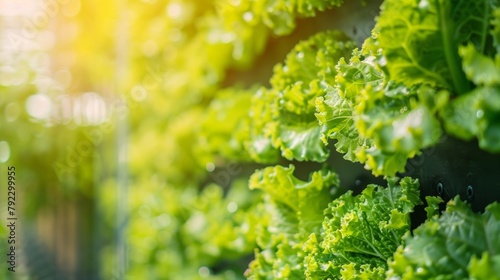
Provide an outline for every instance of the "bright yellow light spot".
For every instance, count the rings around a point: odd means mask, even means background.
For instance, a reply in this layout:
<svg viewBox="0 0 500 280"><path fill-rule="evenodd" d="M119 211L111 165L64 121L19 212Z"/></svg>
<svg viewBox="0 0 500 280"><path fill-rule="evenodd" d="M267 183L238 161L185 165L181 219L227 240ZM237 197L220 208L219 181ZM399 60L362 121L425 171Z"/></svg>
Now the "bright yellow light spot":
<svg viewBox="0 0 500 280"><path fill-rule="evenodd" d="M180 3L172 2L174 3L170 3L167 7L167 13L169 17L173 19L177 19L180 18L183 12L183 8L181 4Z"/></svg>
<svg viewBox="0 0 500 280"><path fill-rule="evenodd" d="M48 96L44 94L38 94L30 96L26 102L26 108L29 115L37 119L42 120L48 119L50 117L52 110L52 102Z"/></svg>
<svg viewBox="0 0 500 280"><path fill-rule="evenodd" d="M99 94L93 92L89 92L84 94L81 100L82 111L83 119L83 124L95 125L103 123L106 119L107 111L105 102Z"/></svg>
<svg viewBox="0 0 500 280"><path fill-rule="evenodd" d="M0 163L5 163L10 157L10 148L8 142L4 141L0 141Z"/></svg>

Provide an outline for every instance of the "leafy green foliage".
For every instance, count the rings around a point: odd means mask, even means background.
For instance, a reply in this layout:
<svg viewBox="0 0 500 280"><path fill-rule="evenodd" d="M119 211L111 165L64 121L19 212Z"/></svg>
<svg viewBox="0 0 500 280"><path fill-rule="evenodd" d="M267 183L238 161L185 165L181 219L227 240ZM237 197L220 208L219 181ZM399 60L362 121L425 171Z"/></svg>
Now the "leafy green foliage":
<svg viewBox="0 0 500 280"><path fill-rule="evenodd" d="M299 18L309 17L342 4L342 0L243 0L122 2L122 8L89 0L82 5L80 15L70 18L68 26L75 32L53 61L69 61L70 79L62 72L49 79L55 86L47 86L40 74L46 70L8 72L10 67L0 67L0 109L7 118L0 118L3 140L11 146L10 162L27 158L22 174L26 189L45 190L43 186L56 186L31 200L24 212L34 217L42 204L49 208L54 194L71 202L73 192L88 198L95 194L102 196L103 208L111 209L118 204L116 179L103 179L127 169L130 180L130 216L127 240L130 250L127 277L159 279L241 279L252 251L256 254L246 274L251 279L382 279L386 277L423 278L469 277L482 280L499 274L500 260L497 243L499 216L497 204L490 206L485 214L474 214L457 199L440 218L437 198L427 198L428 222L410 235L409 212L420 203L416 179L388 179L388 188L371 185L355 197L350 191L335 200L339 178L327 168L309 174L308 182L297 178L294 167L271 166L253 173L248 188L248 175L254 172L255 165L246 166L241 173L226 175L228 184L217 182L217 174L228 162L273 164L300 161L325 162L332 159L327 144L332 144L347 160L361 162L375 174L391 177L404 170L407 160L435 144L444 132L467 140L477 138L482 149L500 153L500 9L496 0L385 0L375 28L360 50L346 34L330 29L333 23L317 22L323 31L296 44L270 77L254 71L271 70L268 50L279 37L289 44L308 32L292 34ZM125 94L125 108L116 105L108 111L110 119L120 118L119 132L112 129L100 136L103 143L90 145L98 151L73 166L62 180L50 172L32 171L69 157L59 147L88 140L87 133L102 127L83 127L73 121L63 130L59 119L36 120L23 110L26 101L38 91L49 97L55 115L68 113L58 100L69 92L97 91L114 88ZM36 63L43 55L24 58L18 63L2 54L3 64L37 68ZM114 278L113 245L107 245L104 278ZM120 24L114 20L123 8L123 22L131 22L127 36L110 37ZM114 140L127 134L126 153L119 152L120 167L111 167L116 158ZM108 230L115 221L114 210L104 214ZM16 76L23 77L26 85L15 87ZM98 16L83 16L97 6ZM115 66L130 65L127 71L115 71ZM128 51L109 53L126 45ZM269 79L270 87L261 86ZM246 75L243 81L233 78Z"/></svg>
<svg viewBox="0 0 500 280"><path fill-rule="evenodd" d="M383 279L387 268L387 262L402 242L402 237L410 231L410 214L415 206L422 203L419 197L418 181L405 177L396 186L397 178L389 179L387 188L374 185L367 186L360 195L354 196L350 191L331 202L324 212L325 216L323 224L323 230L320 236L313 233L304 247L304 249L308 254L305 261L307 279ZM319 236L321 241L317 240Z"/></svg>
<svg viewBox="0 0 500 280"><path fill-rule="evenodd" d="M500 233L500 205L496 203L489 205L483 214L473 213L468 205L456 198L448 203L446 211L440 217L435 216L427 221L415 230L413 236L409 236L405 240L406 245L398 248L393 260L389 262L389 268L388 277L396 277L400 279L463 279L469 277L473 279L498 279L499 275L500 242L497 237Z"/></svg>
<svg viewBox="0 0 500 280"><path fill-rule="evenodd" d="M498 63L498 41L498 1L436 1L385 1L376 28L378 42L386 59L385 66L391 78L408 86L423 83L428 84L436 88L446 88L453 94L463 94L464 96L451 101L449 105L438 107L447 132L464 139L478 138L483 149L495 152L500 151L498 144L499 130L497 124L499 109L496 103L499 70ZM471 90L469 81L473 82L478 88Z"/></svg>
<svg viewBox="0 0 500 280"><path fill-rule="evenodd" d="M443 106L447 99L444 94L436 94L432 88L428 87L415 86L408 88L402 84L388 80L380 63L384 58L380 53L373 54L371 50L376 49L376 42L371 38L366 40L362 51L355 50L351 59L348 64L342 58L336 67L337 71L334 85L325 96L316 99L317 111L316 115L321 125L325 124L328 129L324 131L324 136L337 140L335 144L337 151L345 154L344 159L366 163L367 168L372 169L374 174L393 176L398 172L402 172L408 158L412 158L422 149L436 143L441 135L440 126L435 116L435 112Z"/></svg>
<svg viewBox="0 0 500 280"><path fill-rule="evenodd" d="M444 109L442 113L445 119L445 125L450 134L466 139L470 139L476 136L479 140L479 144L483 149L495 152L500 152L500 128L499 124L500 116L500 93L498 87L492 87L487 86L477 88L467 94L455 99Z"/></svg>
<svg viewBox="0 0 500 280"><path fill-rule="evenodd" d="M202 119L200 135L200 150L198 153L200 163L214 162L213 158L217 156L232 160L245 161L250 161L250 155L246 152L245 145L249 140L250 135L249 126L250 120L248 114L250 107L253 91L251 90L241 90L229 88L224 90L219 91L216 98L212 101L205 112L205 116ZM206 159L202 154L206 154Z"/></svg>
<svg viewBox="0 0 500 280"><path fill-rule="evenodd" d="M265 147L270 144L281 151L282 156L290 160L295 159L321 162L326 160L329 154L327 149L320 139L322 128L318 123L315 117L315 103L316 98L324 95L327 84L323 81L332 80L336 73L335 65L341 57L348 56L355 43L342 33L337 31L329 31L317 34L299 44L288 54L284 65L278 64L274 69L274 74L271 80L272 89L262 89L253 101L251 113L255 127L254 143L251 147L261 146ZM259 150L268 150L263 147Z"/></svg>
<svg viewBox="0 0 500 280"><path fill-rule="evenodd" d="M213 184L209 185L200 192L187 186L183 189L173 188L157 182L160 178L153 181L144 181L143 185L154 184L155 192L141 192L141 186L135 187L131 195L135 198L131 205L135 209L140 209L132 214L129 230L133 235L130 246L131 250L131 262L138 264L130 268L128 275L135 278L146 277L156 279L201 279L197 272L201 266L207 269L216 266L220 263L237 264L238 259L252 252L255 242L255 226L257 222L255 203L257 199L256 193L249 190L245 180L237 180L231 186L230 190L226 195L220 186ZM208 279L240 279L243 272L237 265L228 266L226 275L212 276Z"/></svg>
<svg viewBox="0 0 500 280"><path fill-rule="evenodd" d="M223 19L225 19L226 26L233 28L229 30L236 31L235 27L247 26L248 33L253 28L257 28L261 25L265 26L272 30L275 34L282 35L289 34L295 27L295 22L297 18L304 17L310 17L315 16L317 11L324 11L342 4L343 0L329 0L323 1L319 0L301 1L269 0L259 0L255 1L245 0L241 1L219 0L216 4ZM248 36L237 34L241 37L251 39L257 35L256 33ZM260 31L258 28L256 31Z"/></svg>
<svg viewBox="0 0 500 280"><path fill-rule="evenodd" d="M273 146L272 140L272 136L278 124L277 122L273 121L276 117L273 110L276 106L275 94L270 89L261 88L256 93L252 99L252 101L249 115L251 119L250 124L250 140L247 144L246 147L253 160L262 163L276 163L279 158L279 150Z"/></svg>
<svg viewBox="0 0 500 280"><path fill-rule="evenodd" d="M461 46L459 49L460 56L462 57L462 62L463 68L468 79L478 86L494 86L500 84L500 80L499 76L500 72L500 62L497 55L496 61L493 59L477 51L477 50L471 43L466 46Z"/></svg>
<svg viewBox="0 0 500 280"><path fill-rule="evenodd" d="M441 127L434 113L444 105L448 97L444 94L436 94L434 89L424 86L415 86L407 88L390 80L383 89L377 90L370 87L363 92L358 109L359 117L356 124L361 134L368 139L372 139L375 145L366 150L364 154L358 155L361 159L366 156L367 165L376 174L393 175L397 172L403 172L406 161L418 154L420 150L437 143L441 135Z"/></svg>
<svg viewBox="0 0 500 280"><path fill-rule="evenodd" d="M468 79L474 83L477 87L473 90L462 96L452 101L442 112L446 129L449 133L464 139L478 138L480 147L491 152L500 152L500 128L498 120L500 120L500 101L499 96L500 76L500 53L497 52L493 58L481 52L471 42L468 45L459 47L459 53L462 59L463 68ZM493 21L493 28L491 32L497 50L499 41L497 36L499 23L496 17ZM496 9L494 15L497 17L500 9Z"/></svg>
<svg viewBox="0 0 500 280"><path fill-rule="evenodd" d="M378 39L387 61L387 65L391 78L408 86L414 85L418 83L426 83L434 86L446 88L458 94L465 93L470 89L461 67L460 59L458 55L458 46L465 42L472 42L478 50L485 51L490 17L489 9L494 1L487 0L481 1L451 1L437 0L421 1L409 0L403 1L385 0L381 8L381 14L375 29L379 34Z"/></svg>
<svg viewBox="0 0 500 280"><path fill-rule="evenodd" d="M323 97L318 97L316 100L317 111L316 116L320 124L325 125L323 142L327 143L326 137L337 140L336 147L339 152L345 154L345 158L352 161L356 161L356 155L362 149L371 144L366 142L366 140L360 136L358 131L355 126L355 112L356 98L359 91L366 85L373 82L380 82L380 73L376 72L371 64L369 58L365 61L361 61L359 52L355 52L349 64L346 64L345 59L341 58L338 65L336 66L337 74L335 78L336 83L329 88L327 94Z"/></svg>
<svg viewBox="0 0 500 280"><path fill-rule="evenodd" d="M306 1L286 3L277 1L216 1L215 15L209 11L200 24L192 27L203 34L192 37L188 54L179 57L172 65L181 65L179 70L185 74L183 81L201 81L192 85L187 82L175 89L177 93L194 92L207 98L205 114L187 110L190 123L201 123L201 140L194 149L206 161L216 161L217 157L271 164L286 160L323 162L329 159L328 142L333 139L335 148L348 160L361 162L376 175L392 176L403 171L407 160L419 154L421 149L435 145L443 131L467 139L477 137L485 150L498 151L499 135L498 65L499 13L495 8L496 1L386 0L371 38L367 39L361 50L353 50L356 46L346 35L332 30L321 32L296 45L281 64L276 65L268 87L244 89L227 88L222 91L221 84L227 69L247 67L263 49L271 33L282 35L293 31L295 19L340 4L335 2ZM312 173L307 183L294 176L294 167L274 166L257 171L250 179L250 188L262 190L264 199L252 208L255 212L251 218L256 236L248 235L237 240L256 240L255 257L245 275L251 279L384 279L388 269L413 265L406 257L404 248L415 246L410 233L409 213L419 204L418 183L410 178L404 178L397 187L396 179L389 179L387 188L370 185L358 197L348 193L333 201L331 187L339 185L336 175L326 170ZM204 239L201 233L215 233L208 224L210 208L198 212L190 212L182 223L180 236L189 235L189 250L208 261L220 255L209 255L201 243L214 244L208 252L230 251L237 255L247 249L235 252L217 240ZM498 270L498 258L495 252L479 248L461 268L474 277L482 277L480 269L492 274ZM438 199L428 198L428 223L423 228L437 225ZM202 48L204 55L216 58L214 65L206 65L193 59L191 54ZM426 269L434 273L442 268L439 258ZM194 133L188 128L186 132L175 137L187 142ZM451 215L460 215L460 209L449 207ZM442 245L454 234L435 241ZM474 215L470 220L478 225L481 219ZM411 276L422 272L416 268L415 272L402 271ZM425 230L415 231L415 240ZM464 249L458 245L452 255Z"/></svg>
<svg viewBox="0 0 500 280"><path fill-rule="evenodd" d="M250 189L261 189L264 193L264 202L260 205L261 213L260 222L257 226L257 243L262 250L256 250L256 258L250 265L246 275L251 279L300 279L304 275L302 263L304 256L302 252L302 246L310 233L319 231L323 218L323 209L329 204L338 184L338 178L335 173L328 171L319 171L311 174L310 181L306 182L298 179L293 175L294 167L274 166L257 171L250 179Z"/></svg>
<svg viewBox="0 0 500 280"><path fill-rule="evenodd" d="M472 256L468 268L469 275L471 279L489 279L500 280L500 256L497 255L491 258L489 252L484 252L480 257Z"/></svg>

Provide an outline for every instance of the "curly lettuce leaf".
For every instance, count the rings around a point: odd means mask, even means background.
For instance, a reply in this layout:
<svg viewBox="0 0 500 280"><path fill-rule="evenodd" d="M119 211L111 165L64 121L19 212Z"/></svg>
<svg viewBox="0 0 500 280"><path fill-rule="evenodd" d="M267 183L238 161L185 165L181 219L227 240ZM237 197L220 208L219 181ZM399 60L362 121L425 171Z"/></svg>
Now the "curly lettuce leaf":
<svg viewBox="0 0 500 280"><path fill-rule="evenodd" d="M302 246L311 232L319 232L323 219L323 211L332 199L332 192L338 185L338 176L334 173L327 171L320 171L312 173L309 182L300 180L293 175L294 168L291 164L288 168L280 166L270 167L258 171L250 178L250 188L263 190L265 202L260 205L261 218L257 226L257 243L261 250L255 250L256 258L250 265L246 275L250 279L302 279L304 274Z"/></svg>
<svg viewBox="0 0 500 280"><path fill-rule="evenodd" d="M311 17L315 16L317 11L324 11L331 8L340 6L343 2L342 0L330 0L324 1L320 0L298 1L272 0L244 0L240 1L220 0L216 2L222 18L226 19L225 25L232 28L248 25L249 27L261 25L265 26L271 30L276 34L281 36L286 35L295 29L295 22L297 18L307 17Z"/></svg>
<svg viewBox="0 0 500 280"><path fill-rule="evenodd" d="M275 91L277 100L279 105L275 107L278 121L272 136L272 142L274 147L281 149L282 156L290 160L294 159L301 160L308 160L320 162L325 161L329 155L328 151L321 141L321 128L316 121L313 114L313 106L310 102L318 95L323 94L323 90L318 83L317 79L311 82L308 86L304 86L307 81L304 77L298 77L293 85L284 86L283 91ZM286 78L282 79L278 78L280 74L274 74L273 79L285 82ZM280 87L279 85L275 89Z"/></svg>
<svg viewBox="0 0 500 280"><path fill-rule="evenodd" d="M414 87L409 89L402 85L389 82L383 90L373 91L369 88L363 92L362 106L358 106L358 111L360 115L357 124L363 135L372 139L382 151L390 153L402 152L408 153L408 157L412 157L420 149L435 144L440 135L440 127L438 121L434 118L430 107L435 106L437 102L442 103L436 106L444 106L444 100L432 100L432 104L426 105L423 100L433 99L436 94L434 90L428 87Z"/></svg>
<svg viewBox="0 0 500 280"><path fill-rule="evenodd" d="M256 248L254 251L255 255L255 259L250 263L245 275L249 280L266 279L270 280L275 279L300 279L303 274L302 261L300 257L300 242L294 233L297 231L297 220L296 213L290 208L284 208L277 205L266 199L265 203L260 206L261 217L256 226L257 244L261 249Z"/></svg>
<svg viewBox="0 0 500 280"><path fill-rule="evenodd" d="M389 80L382 89L376 89L369 87L362 91L357 112L358 116L356 125L361 135L373 141L374 145L358 154L359 159L366 158L366 164L368 168L372 169L374 174L382 174L391 176L404 171L406 161L419 153L421 149L425 148L437 143L441 135L441 127L435 115L435 111L444 106L448 98L447 94L437 94L432 88L425 86L416 86L409 88Z"/></svg>
<svg viewBox="0 0 500 280"><path fill-rule="evenodd" d="M358 131L355 126L355 121L356 113L354 109L357 103L357 95L366 85L381 83L380 73L374 69L373 65L375 62L371 59L361 59L362 55L359 50L355 50L348 64L344 58L340 59L335 69L337 74L333 85L329 87L327 94L323 97L321 96L316 99L316 117L320 124L324 126L323 133L323 140L326 144L329 138L336 140L335 146L337 151L344 154L344 158L353 161L358 161L355 155L368 146L367 140L360 136Z"/></svg>
<svg viewBox="0 0 500 280"><path fill-rule="evenodd" d="M322 128L315 123L312 123L308 126L284 126L277 129L279 136L274 142L274 144L281 147L282 153L283 156L288 159L308 160L320 162L325 161L328 157L329 153L321 141L321 132Z"/></svg>
<svg viewBox="0 0 500 280"><path fill-rule="evenodd" d="M306 273L307 279L384 279L388 259L392 257L397 248L401 245L403 236L410 232L410 214L416 205L422 204L419 195L419 185L417 180L406 177L397 185L397 178L388 179L388 188L372 185L367 186L360 195L354 196L349 192L332 201L324 212L325 216L320 241L315 233L311 235L304 248L308 255L305 259Z"/></svg>
<svg viewBox="0 0 500 280"><path fill-rule="evenodd" d="M364 162L367 169L371 169L375 175L382 175L393 176L398 172L404 171L406 161L419 153L420 149L424 148L436 143L439 138L441 131L440 126L435 116L435 112L445 104L448 98L446 94L437 94L429 87L416 86L409 88L402 84L392 81L388 81L382 65L384 58L380 53L374 53L377 48L377 42L371 38L365 41L362 51L355 50L348 64L342 58L336 68L335 86L331 88L325 96L317 98L316 102L317 110L316 116L319 122L327 127L323 130L323 139L326 143L328 138L336 140L335 147L347 160Z"/></svg>
<svg viewBox="0 0 500 280"><path fill-rule="evenodd" d="M408 86L424 83L448 89L457 94L461 94L469 91L470 87L461 66L461 62L458 53L458 47L465 42L470 42L481 52L485 51L490 19L490 11L494 0L480 0L476 1L460 0L386 0L381 7L381 12L375 29L378 34L378 40L387 60L387 68L391 78Z"/></svg>
<svg viewBox="0 0 500 280"><path fill-rule="evenodd" d="M337 258L332 254L327 254L323 252L316 234L312 233L302 249L307 253L304 259L304 264L306 268L305 275L305 279L309 280L322 279L384 279L385 269L382 262L376 263L372 266L369 264L365 264L359 265L355 262L349 262L345 264L339 269L336 264L331 260Z"/></svg>
<svg viewBox="0 0 500 280"><path fill-rule="evenodd" d="M318 97L316 100L316 105L317 111L316 116L322 128L322 134L321 138L325 145L328 144L328 139L332 139L336 140L335 146L337 151L344 154L344 158L353 162L357 161L356 154L360 149L363 149L365 141L359 134L354 125L354 108L354 102L345 99L340 96L338 90L331 88L324 97Z"/></svg>
<svg viewBox="0 0 500 280"><path fill-rule="evenodd" d="M435 216L414 230L413 236L408 236L405 240L405 246L399 247L393 258L389 263L390 268L387 274L389 278L404 279L498 279L499 274L500 242L500 204L495 203L488 206L483 214L474 213L467 204L457 197L448 203L446 211L439 217ZM495 272L485 278L479 277L487 271Z"/></svg>
<svg viewBox="0 0 500 280"><path fill-rule="evenodd" d="M317 171L312 173L308 182L300 180L293 175L295 167L291 164L288 168L280 166L270 167L258 171L251 176L250 181L250 189L260 189L275 203L292 209L299 219L301 229L311 232L316 231L321 225L323 218L323 210L330 201L330 197L331 187L338 186L339 182L336 174L330 171Z"/></svg>
<svg viewBox="0 0 500 280"><path fill-rule="evenodd" d="M256 125L254 139L259 139L259 143L271 144L275 148L280 149L282 156L290 160L323 162L328 158L329 154L328 150L320 138L324 128L318 123L315 117L315 101L317 97L323 96L328 85L325 81L333 80L337 72L334 66L341 57L348 55L356 44L344 34L338 31L327 31L316 34L307 40L301 42L288 54L284 64L278 64L274 69L274 74L271 80L272 89L262 89L253 100L252 115Z"/></svg>
<svg viewBox="0 0 500 280"><path fill-rule="evenodd" d="M326 79L335 77L336 73L335 67L339 59L343 57L348 59L352 51L356 46L355 42L342 32L335 30L329 30L315 34L308 39L300 42L290 51L285 60L284 64L279 64L274 67L274 74L270 81L273 88L282 91L286 91L290 87L298 83L304 83L304 90L313 90L314 85L310 85L311 82L316 81L320 78ZM289 107L296 103L300 104L304 101L297 96L290 96ZM282 94L289 95L285 92Z"/></svg>

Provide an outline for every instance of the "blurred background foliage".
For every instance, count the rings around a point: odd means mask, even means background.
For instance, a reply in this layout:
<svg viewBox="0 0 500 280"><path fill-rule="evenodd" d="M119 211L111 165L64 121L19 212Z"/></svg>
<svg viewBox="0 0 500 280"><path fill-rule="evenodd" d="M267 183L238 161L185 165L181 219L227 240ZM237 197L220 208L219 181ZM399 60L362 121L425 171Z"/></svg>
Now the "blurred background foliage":
<svg viewBox="0 0 500 280"><path fill-rule="evenodd" d="M274 64L285 61L285 55L300 41L319 31L336 27L342 29L359 43L370 33L371 25L362 30L353 29L355 18L334 9L342 1L222 0L205 1L185 0L100 1L32 0L15 1L1 0L0 5L0 162L2 170L14 164L18 171L19 244L31 254L20 261L21 269L28 275L39 275L54 279L241 279L253 255L256 239L255 226L262 215L258 190L249 191L248 178L258 166L240 145L250 132L247 124L239 122L249 109L251 98L261 86L269 86ZM358 9L361 2L353 1L349 9ZM276 149L274 161L282 161ZM6 182L3 170L0 182ZM6 207L2 199L2 213Z"/></svg>

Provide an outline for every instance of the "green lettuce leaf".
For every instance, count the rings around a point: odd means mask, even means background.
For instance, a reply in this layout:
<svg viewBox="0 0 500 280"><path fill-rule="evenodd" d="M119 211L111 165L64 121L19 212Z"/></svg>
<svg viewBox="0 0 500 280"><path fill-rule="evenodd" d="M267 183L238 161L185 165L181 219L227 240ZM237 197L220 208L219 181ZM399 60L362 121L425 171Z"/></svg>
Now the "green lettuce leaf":
<svg viewBox="0 0 500 280"><path fill-rule="evenodd" d="M388 179L388 188L372 185L367 186L360 195L354 196L350 191L331 202L324 213L323 230L320 241L317 234L312 234L303 249L308 253L305 262L307 279L384 279L387 262L402 243L402 237L410 232L410 214L416 206L422 203L419 197L419 181L406 177L397 185L397 178Z"/></svg>
<svg viewBox="0 0 500 280"><path fill-rule="evenodd" d="M387 61L387 67L391 78L408 86L412 86L419 83L425 83L438 87L446 88L457 94L461 94L469 91L470 87L461 66L458 48L462 43L470 42L482 53L486 48L490 18L490 11L494 0L480 0L476 1L460 0L386 0L381 7L381 12L375 29L378 34L379 42Z"/></svg>
<svg viewBox="0 0 500 280"><path fill-rule="evenodd" d="M468 79L478 86L482 85L491 86L500 85L500 57L498 54L495 59L491 58L477 51L477 50L471 43L466 46L461 46L459 49L459 53L462 58L462 62L463 68Z"/></svg>
<svg viewBox="0 0 500 280"><path fill-rule="evenodd" d="M500 152L500 87L483 86L476 89L467 94L454 99L447 107L443 109L441 113L443 117L445 127L448 133L467 140L477 136L479 141L479 145L482 149L493 152Z"/></svg>
<svg viewBox="0 0 500 280"><path fill-rule="evenodd" d="M249 279L302 279L304 274L302 246L311 232L319 232L323 219L323 211L331 200L338 184L338 178L336 174L328 171L319 171L312 173L308 182L297 179L293 174L294 168L291 164L288 168L280 166L270 167L258 171L250 178L250 188L263 190L264 201L260 206L261 218L257 226L257 244L261 249L255 251L256 258L250 265L246 275Z"/></svg>
<svg viewBox="0 0 500 280"><path fill-rule="evenodd" d="M323 220L323 210L331 199L330 193L333 186L338 186L339 182L336 174L330 171L319 171L313 172L310 176L310 181L306 182L296 178L293 174L295 167L291 164L288 168L280 166L270 167L258 171L251 176L250 181L250 189L260 189L271 199L273 203L290 208L297 215L301 230L308 232L313 232L319 229Z"/></svg>
<svg viewBox="0 0 500 280"><path fill-rule="evenodd" d="M234 31L234 27L240 27L245 25L252 26L256 26L261 25L265 26L271 30L276 34L281 36L288 34L295 29L295 22L297 18L315 16L317 11L324 11L342 4L343 0L330 0L324 1L320 0L298 1L272 0L246 0L238 1L220 0L216 2L219 12L222 18L226 19L226 26L233 26Z"/></svg>
<svg viewBox="0 0 500 280"><path fill-rule="evenodd" d="M389 278L406 279L498 279L499 275L500 241L500 204L495 203L488 206L483 214L473 213L469 206L457 197L448 203L446 211L439 217L435 216L414 230L413 236L408 236L405 240L405 246L399 247L393 258L389 263L390 268L387 274ZM491 272L486 278L482 278L488 271Z"/></svg>
<svg viewBox="0 0 500 280"><path fill-rule="evenodd" d="M398 172L403 172L406 161L419 153L421 149L431 146L437 143L441 136L441 127L435 115L436 111L444 106L448 100L447 93L437 94L432 88L425 86L415 86L408 88L401 84L397 84L393 81L388 81L381 90L369 87L362 91L357 111L358 116L356 125L361 135L373 141L374 145L357 156L361 159L366 158L366 164L368 168L372 169L374 174L381 174L393 176Z"/></svg>
<svg viewBox="0 0 500 280"><path fill-rule="evenodd" d="M356 154L370 145L369 140L360 136L355 124L355 118L356 116L355 107L357 103L356 97L363 88L369 84L381 84L381 72L375 69L373 59L362 59L361 51L355 50L349 63L343 58L340 59L336 69L337 73L334 84L328 88L327 94L323 97L321 96L316 99L316 116L320 124L324 126L323 131L323 142L328 143L328 138L336 140L335 146L338 152L344 154L344 158L353 161L358 161Z"/></svg>
<svg viewBox="0 0 500 280"><path fill-rule="evenodd" d="M253 160L260 163L276 163L279 158L279 150L272 145L272 136L276 128L279 123L276 121L277 117L275 108L277 100L273 91L265 88L260 88L252 98L249 115L250 115L250 139L245 144L245 146Z"/></svg>
<svg viewBox="0 0 500 280"><path fill-rule="evenodd" d="M348 64L342 58L336 67L337 73L335 80L335 84L324 97L320 97L316 99L317 118L320 124L327 126L323 131L323 139L326 143L328 138L336 140L335 147L348 160L361 162L376 175L382 175L393 176L398 172L404 171L406 161L418 154L420 150L436 143L441 135L440 125L435 115L438 110L443 107L448 100L448 95L444 92L437 94L431 87L418 85L409 88L402 84L387 80L385 69L381 64L385 58L377 50L377 42L373 37L366 40L361 51L355 50Z"/></svg>
<svg viewBox="0 0 500 280"><path fill-rule="evenodd" d="M326 31L315 35L308 39L297 44L292 51L288 54L284 64L278 64L274 69L274 74L271 80L272 89L261 89L253 100L252 110L251 114L256 128L252 137L264 146L271 144L274 148L280 149L282 156L289 160L310 161L324 162L329 156L328 150L320 138L324 129L317 121L315 116L316 106L316 98L323 96L328 85L325 81L332 81L337 73L334 66L341 57L348 56L356 44L340 31Z"/></svg>
<svg viewBox="0 0 500 280"><path fill-rule="evenodd" d="M459 53L462 60L462 66L467 78L475 84L476 88L462 96L451 101L450 104L440 111L446 131L450 134L466 140L477 138L482 149L492 152L500 152L500 127L499 123L500 117L500 40L500 8L495 8L490 15L486 14L485 18L492 18L490 34L493 38L493 44L496 49L496 54L492 54L491 51L479 49L476 44L470 43L459 47ZM494 4L498 5L497 1L490 1ZM484 12L489 12L488 8Z"/></svg>
<svg viewBox="0 0 500 280"><path fill-rule="evenodd" d="M497 255L492 258L488 252L483 252L483 253L480 259L474 255L471 259L468 268L469 275L471 279L483 279L500 280L500 255Z"/></svg>
<svg viewBox="0 0 500 280"><path fill-rule="evenodd" d="M357 124L359 129L364 136L372 139L382 151L389 153L394 153L399 152L408 153L408 157L412 157L420 148L427 147L436 143L440 136L440 127L438 121L434 118L430 106L436 106L435 102L426 106L423 100L434 98L436 94L434 90L428 87L414 87L409 89L400 84L396 84L390 81L383 90L376 91L369 89L363 92L362 106L358 106L358 111L360 114ZM440 102L439 107L443 106L446 99L442 99L442 101L434 100Z"/></svg>
<svg viewBox="0 0 500 280"><path fill-rule="evenodd" d="M319 0L297 1L275 0L243 0L239 1L225 0L214 0L214 14L202 19L199 25L203 27L204 31L201 35L201 40L207 42L202 50L210 54L210 58L214 61L220 63L218 58L227 63L222 63L238 68L244 68L250 66L257 55L264 51L269 38L273 36L284 36L290 34L296 27L296 21L300 18L315 16L318 11L324 11L341 5L343 0ZM221 50L225 50L222 54L230 54L229 58L221 54ZM208 70L213 70L210 66L214 63L208 63ZM186 52L191 54L194 52Z"/></svg>
<svg viewBox="0 0 500 280"><path fill-rule="evenodd" d="M204 165L208 162L214 162L214 157L221 156L228 159L242 161L250 161L251 157L245 147L250 138L249 124L250 118L248 114L250 109L250 103L254 90L244 90L233 88L227 88L219 92L209 105L203 116L199 134L199 147L198 160Z"/></svg>

